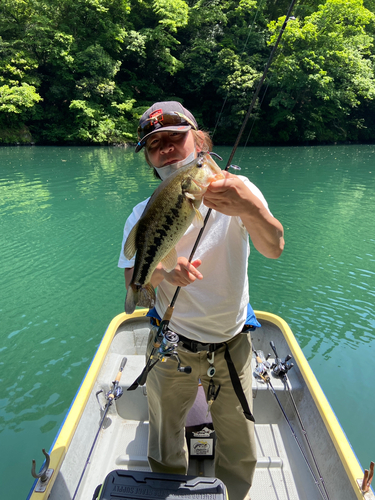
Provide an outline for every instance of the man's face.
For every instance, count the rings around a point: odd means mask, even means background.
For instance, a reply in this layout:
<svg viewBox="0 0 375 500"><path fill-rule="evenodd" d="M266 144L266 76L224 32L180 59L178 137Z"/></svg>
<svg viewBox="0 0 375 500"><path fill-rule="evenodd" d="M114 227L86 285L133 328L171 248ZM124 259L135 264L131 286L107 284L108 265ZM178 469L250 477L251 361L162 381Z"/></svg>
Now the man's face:
<svg viewBox="0 0 375 500"><path fill-rule="evenodd" d="M190 129L189 131L184 133L171 131L159 132L152 135L147 141L146 145L148 157L153 166L157 168L162 168L167 165L175 163L185 159L194 151L199 151L199 148L196 148L194 137Z"/></svg>

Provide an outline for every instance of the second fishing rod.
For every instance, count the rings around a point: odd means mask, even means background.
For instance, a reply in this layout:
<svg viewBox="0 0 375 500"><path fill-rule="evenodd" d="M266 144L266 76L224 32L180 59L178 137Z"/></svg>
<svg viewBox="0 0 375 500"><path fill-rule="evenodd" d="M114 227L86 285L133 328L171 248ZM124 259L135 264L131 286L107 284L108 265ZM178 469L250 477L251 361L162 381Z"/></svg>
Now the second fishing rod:
<svg viewBox="0 0 375 500"><path fill-rule="evenodd" d="M304 460L306 465L323 500L330 500L324 479L321 473L306 430L294 398L288 375L289 370L295 365L291 362L292 357L289 353L283 361L277 353L275 345L271 340L270 345L275 355L274 363L268 362L270 354L265 358L263 352L252 348L255 355L256 362L255 375L263 381L273 395L279 407ZM312 459L313 463L311 464L307 456L287 414L279 398L271 380L271 373L276 377L282 380L286 388L296 416L309 453Z"/></svg>

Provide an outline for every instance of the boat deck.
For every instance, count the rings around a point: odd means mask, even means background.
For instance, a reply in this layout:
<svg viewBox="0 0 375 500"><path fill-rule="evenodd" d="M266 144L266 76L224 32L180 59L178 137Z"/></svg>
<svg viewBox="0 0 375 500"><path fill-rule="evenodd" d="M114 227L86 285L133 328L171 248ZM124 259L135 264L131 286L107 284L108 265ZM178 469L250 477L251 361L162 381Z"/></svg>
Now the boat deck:
<svg viewBox="0 0 375 500"><path fill-rule="evenodd" d="M99 437L76 499L91 499L96 486L101 483L109 472L115 469L124 469L150 471L147 460L148 418L146 387L141 387L128 393L127 389L142 371L145 363L145 353L149 329L147 318L128 321L118 329L72 441L68 453L70 459L65 461L49 499L72 500L75 488L67 485L77 485L87 456L95 437L102 415L95 393L100 390L107 392L116 376L123 357L128 358L121 379L123 395L110 409ZM313 500L322 498L318 489L274 396L263 382L253 376L253 387L255 426L258 454L258 461L253 485L251 489L251 500ZM325 481L331 499L350 500L356 497L348 479L342 472L342 465L314 403L299 371L294 368L288 373L295 400L303 415L305 427L309 429L309 438L319 459L319 468L325 471ZM267 354L270 350L269 341L273 340L280 356L284 357L290 352L286 342L278 327L270 323L262 322L262 327L252 334L253 346ZM281 380L272 375L272 383L309 461L313 463L306 446L288 394ZM191 459L188 474L196 476L215 477L213 459L200 459ZM339 485L340 496L336 492Z"/></svg>

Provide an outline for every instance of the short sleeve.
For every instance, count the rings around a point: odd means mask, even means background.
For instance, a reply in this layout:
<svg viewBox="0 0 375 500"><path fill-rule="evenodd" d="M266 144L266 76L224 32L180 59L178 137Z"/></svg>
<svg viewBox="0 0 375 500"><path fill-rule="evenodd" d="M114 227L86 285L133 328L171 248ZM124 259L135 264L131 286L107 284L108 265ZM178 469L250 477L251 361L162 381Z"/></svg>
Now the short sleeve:
<svg viewBox="0 0 375 500"><path fill-rule="evenodd" d="M268 204L262 193L247 177L239 175L238 177L241 178L241 179L250 190L263 204L270 214L271 215L272 215L271 211L269 209Z"/></svg>

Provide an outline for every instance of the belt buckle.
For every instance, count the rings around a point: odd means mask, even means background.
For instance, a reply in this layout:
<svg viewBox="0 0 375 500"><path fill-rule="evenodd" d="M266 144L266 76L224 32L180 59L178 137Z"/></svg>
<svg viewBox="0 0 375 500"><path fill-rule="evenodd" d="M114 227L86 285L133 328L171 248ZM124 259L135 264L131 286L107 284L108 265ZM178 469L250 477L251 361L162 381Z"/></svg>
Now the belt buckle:
<svg viewBox="0 0 375 500"><path fill-rule="evenodd" d="M210 344L206 344L198 342L196 342L196 350L197 352L202 351L209 351L210 347Z"/></svg>

